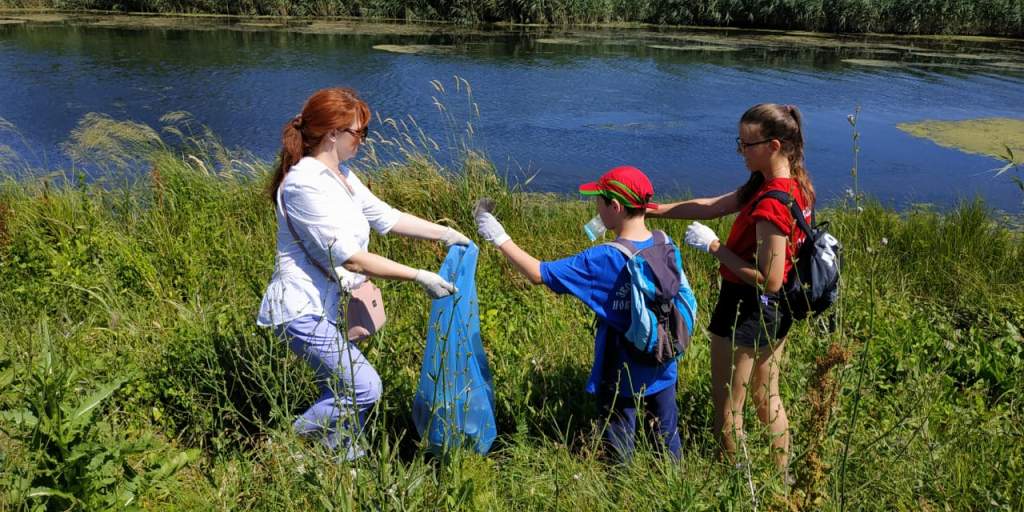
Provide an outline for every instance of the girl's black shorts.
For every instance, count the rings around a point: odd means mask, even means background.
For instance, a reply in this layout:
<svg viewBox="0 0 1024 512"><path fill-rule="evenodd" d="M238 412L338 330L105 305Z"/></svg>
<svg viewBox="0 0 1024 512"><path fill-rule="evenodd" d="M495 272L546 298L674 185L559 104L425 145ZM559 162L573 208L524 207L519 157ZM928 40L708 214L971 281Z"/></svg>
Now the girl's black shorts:
<svg viewBox="0 0 1024 512"><path fill-rule="evenodd" d="M793 319L787 308L780 303L779 294L762 294L756 287L745 284L737 284L723 279L717 304L711 318L708 329L711 333L729 340L737 346L758 348L768 346L785 337L792 325Z"/></svg>

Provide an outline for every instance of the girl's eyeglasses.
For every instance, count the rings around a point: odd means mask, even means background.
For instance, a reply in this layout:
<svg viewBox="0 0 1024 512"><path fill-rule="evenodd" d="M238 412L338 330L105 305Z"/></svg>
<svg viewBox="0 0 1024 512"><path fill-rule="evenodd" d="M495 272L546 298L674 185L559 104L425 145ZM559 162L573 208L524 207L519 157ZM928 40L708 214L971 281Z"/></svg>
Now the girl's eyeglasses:
<svg viewBox="0 0 1024 512"><path fill-rule="evenodd" d="M737 146L736 147L737 152L741 153L750 147L770 142L777 139L767 139L759 141L753 142L744 142L740 137L736 137L736 142Z"/></svg>

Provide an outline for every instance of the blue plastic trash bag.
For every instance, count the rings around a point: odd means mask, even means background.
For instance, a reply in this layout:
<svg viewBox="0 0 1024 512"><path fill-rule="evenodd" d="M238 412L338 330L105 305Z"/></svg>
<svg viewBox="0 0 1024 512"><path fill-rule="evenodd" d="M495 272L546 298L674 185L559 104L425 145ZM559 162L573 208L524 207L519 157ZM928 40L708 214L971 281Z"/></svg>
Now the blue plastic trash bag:
<svg viewBox="0 0 1024 512"><path fill-rule="evenodd" d="M432 302L426 345L418 388L413 401L413 419L420 436L427 439L431 452L440 453L454 446L470 446L481 455L487 453L496 435L492 378L480 337L479 310L475 280L478 246L471 244L467 247L455 245L451 247L439 273L443 277L456 285L458 293Z"/></svg>

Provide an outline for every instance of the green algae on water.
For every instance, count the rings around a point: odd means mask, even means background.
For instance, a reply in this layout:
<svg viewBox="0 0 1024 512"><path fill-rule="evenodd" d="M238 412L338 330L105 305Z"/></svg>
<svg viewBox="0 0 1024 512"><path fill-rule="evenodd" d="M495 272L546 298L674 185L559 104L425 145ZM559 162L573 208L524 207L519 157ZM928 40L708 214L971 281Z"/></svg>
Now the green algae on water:
<svg viewBox="0 0 1024 512"><path fill-rule="evenodd" d="M974 61L997 60L1007 58L996 54L977 54L963 53L943 52L921 51L912 51L908 54L915 57L919 57L943 59L970 60Z"/></svg>
<svg viewBox="0 0 1024 512"><path fill-rule="evenodd" d="M987 63L987 65L992 67L999 68L1015 70L1024 70L1024 63L1004 61L997 62Z"/></svg>
<svg viewBox="0 0 1024 512"><path fill-rule="evenodd" d="M259 29L278 29L287 27L287 23L282 23L266 21L243 21L236 24L240 27L252 28Z"/></svg>
<svg viewBox="0 0 1024 512"><path fill-rule="evenodd" d="M902 63L892 60L882 60L871 58L844 58L843 61L854 66L863 66L869 68L899 68L903 66Z"/></svg>
<svg viewBox="0 0 1024 512"><path fill-rule="evenodd" d="M404 54L449 54L454 50L454 46L434 45L398 45L382 44L371 47L375 50Z"/></svg>
<svg viewBox="0 0 1024 512"><path fill-rule="evenodd" d="M1024 163L1024 119L1000 118L983 118L961 121L925 121L913 123L899 123L897 128L916 137L928 139L941 146L953 148L969 153L981 154L998 158L1008 158L1007 147L1012 150L1015 163L1019 164Z"/></svg>
<svg viewBox="0 0 1024 512"><path fill-rule="evenodd" d="M583 42L579 39L563 38L539 38L535 40L537 44L558 45L579 45Z"/></svg>
<svg viewBox="0 0 1024 512"><path fill-rule="evenodd" d="M680 46L664 45L648 45L648 48L675 51L703 51L726 52L737 51L740 49L736 47L722 46L700 45L684 45Z"/></svg>

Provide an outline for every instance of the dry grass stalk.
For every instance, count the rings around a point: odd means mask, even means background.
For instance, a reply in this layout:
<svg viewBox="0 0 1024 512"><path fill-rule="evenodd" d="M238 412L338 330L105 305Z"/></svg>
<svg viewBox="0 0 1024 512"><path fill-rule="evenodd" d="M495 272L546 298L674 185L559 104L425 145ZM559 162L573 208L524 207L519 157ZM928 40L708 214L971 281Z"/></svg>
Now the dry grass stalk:
<svg viewBox="0 0 1024 512"><path fill-rule="evenodd" d="M822 458L821 449L826 436L828 427L839 390L833 374L833 369L845 365L850 359L852 355L849 349L834 341L824 355L817 357L815 365L815 370L810 380L807 396L810 407L808 418L808 424L806 428L808 447L804 462L796 470L796 480L794 498L790 505L793 510L819 509L826 496L821 490L822 486L826 479L829 466Z"/></svg>

